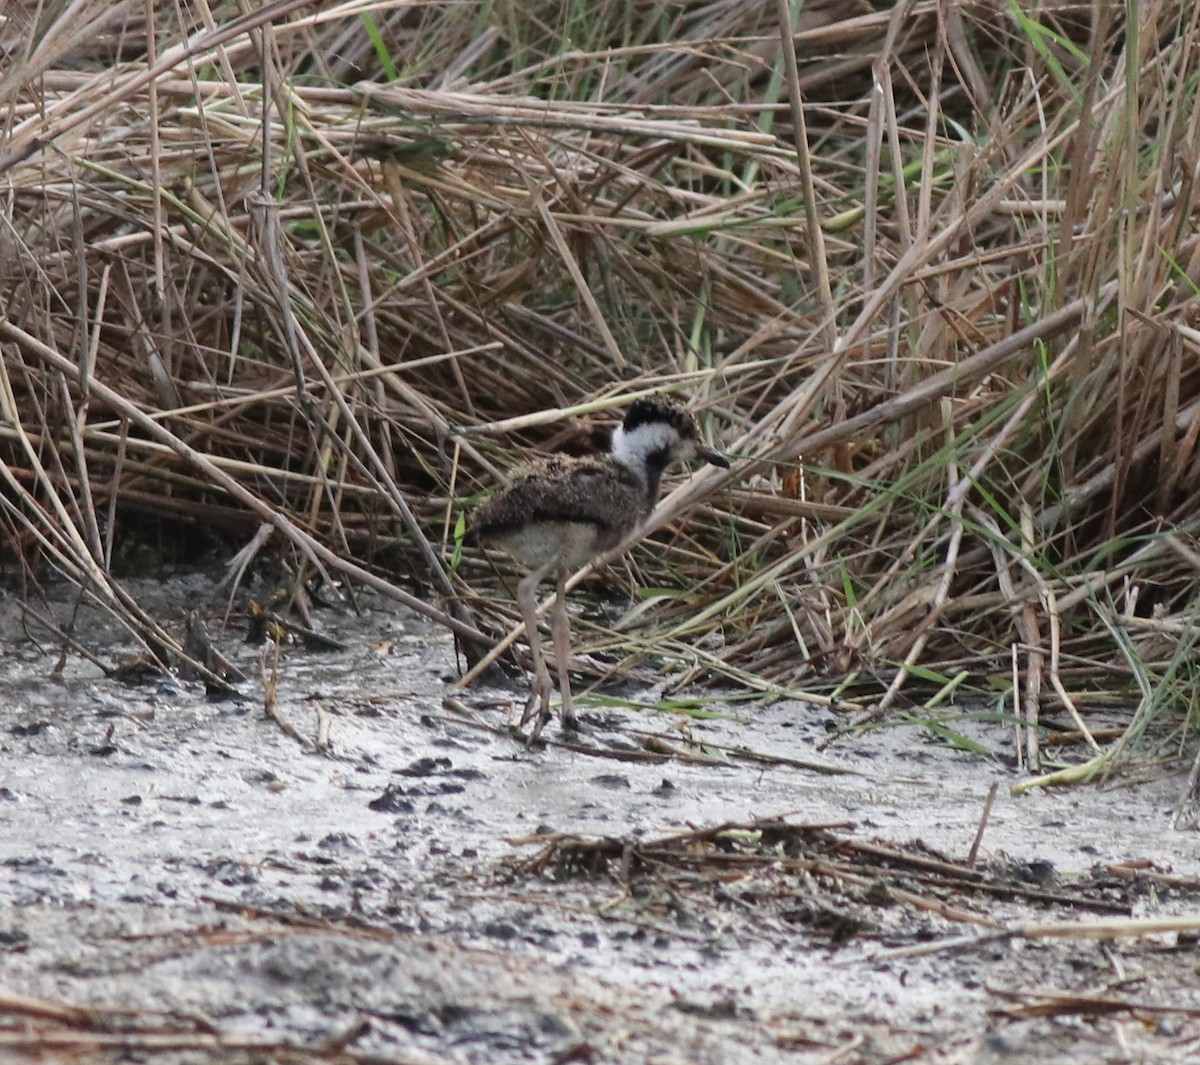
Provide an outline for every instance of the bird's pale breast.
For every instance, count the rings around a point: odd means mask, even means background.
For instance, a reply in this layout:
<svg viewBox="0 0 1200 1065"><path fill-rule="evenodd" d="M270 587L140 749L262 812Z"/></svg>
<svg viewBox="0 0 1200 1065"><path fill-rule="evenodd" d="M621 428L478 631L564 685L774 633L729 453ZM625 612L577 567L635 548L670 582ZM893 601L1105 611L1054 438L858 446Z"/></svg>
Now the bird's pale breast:
<svg viewBox="0 0 1200 1065"><path fill-rule="evenodd" d="M492 494L474 511L473 528L482 543L500 547L531 567L540 567L555 559L563 568L576 568L616 544L642 521L649 509L646 487L629 468L608 456L582 458L553 457L520 470L506 487Z"/></svg>

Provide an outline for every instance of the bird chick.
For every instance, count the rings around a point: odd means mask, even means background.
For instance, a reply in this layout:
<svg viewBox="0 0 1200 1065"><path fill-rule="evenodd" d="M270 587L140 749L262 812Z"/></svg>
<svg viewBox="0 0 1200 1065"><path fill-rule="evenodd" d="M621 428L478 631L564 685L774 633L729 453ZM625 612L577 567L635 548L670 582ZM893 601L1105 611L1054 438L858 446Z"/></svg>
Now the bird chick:
<svg viewBox="0 0 1200 1065"><path fill-rule="evenodd" d="M536 613L538 584L553 573L557 589L550 623L560 690L562 726L575 727L569 676L570 631L565 599L566 575L614 547L643 524L657 502L663 473L671 464L695 458L728 469L728 459L702 442L694 416L679 402L661 395L632 402L621 425L614 431L609 454L584 457L553 456L518 469L506 486L490 495L474 512L471 525L480 544L505 550L528 570L516 589L534 669L530 695L520 722L522 729L538 703L542 707L529 742L535 742L550 714L549 701L553 686L539 638Z"/></svg>

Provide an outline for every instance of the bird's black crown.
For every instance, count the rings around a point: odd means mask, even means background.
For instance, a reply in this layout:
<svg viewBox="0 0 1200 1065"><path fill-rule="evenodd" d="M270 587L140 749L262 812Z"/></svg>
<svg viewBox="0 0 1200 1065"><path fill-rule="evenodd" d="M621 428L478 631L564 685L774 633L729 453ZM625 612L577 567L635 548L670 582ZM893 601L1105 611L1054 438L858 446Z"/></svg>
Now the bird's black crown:
<svg viewBox="0 0 1200 1065"><path fill-rule="evenodd" d="M649 424L666 424L672 426L684 440L695 435L695 423L692 417L682 404L665 396L652 396L634 401L627 410L623 424L624 431L628 434L640 427Z"/></svg>

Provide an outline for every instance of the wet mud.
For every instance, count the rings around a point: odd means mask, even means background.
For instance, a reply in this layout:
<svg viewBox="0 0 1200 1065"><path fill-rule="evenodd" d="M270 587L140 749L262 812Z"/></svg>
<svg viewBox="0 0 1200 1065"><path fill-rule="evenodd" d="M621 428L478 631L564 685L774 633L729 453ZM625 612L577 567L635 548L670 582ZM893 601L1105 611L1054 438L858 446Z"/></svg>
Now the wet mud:
<svg viewBox="0 0 1200 1065"><path fill-rule="evenodd" d="M716 717L582 707L587 732L569 737L550 724L545 748L530 750L503 730L524 699L519 684L454 691L457 668L450 640L421 620L367 595L364 611L326 610L318 620L344 650L282 649L275 700L293 735L264 713L261 653L210 622L222 648L250 678L239 696L211 701L200 685L165 677L122 685L87 663L40 642L11 598L0 613L4 695L0 747L0 1060L512 1062L1200 1062L1200 981L1196 935L1184 924L1137 937L1055 933L1052 927L1200 915L1200 858L1194 833L1167 829L1183 776L1012 797L1012 730L1000 724L955 724L992 755L949 750L916 727L881 729L822 745L844 721L828 709L795 702L727 704ZM152 594L185 607L208 600L212 577L196 573L165 582ZM78 626L116 658L123 638L85 610ZM973 865L966 863L992 783L1000 786ZM329 749L313 742L324 722Z"/></svg>

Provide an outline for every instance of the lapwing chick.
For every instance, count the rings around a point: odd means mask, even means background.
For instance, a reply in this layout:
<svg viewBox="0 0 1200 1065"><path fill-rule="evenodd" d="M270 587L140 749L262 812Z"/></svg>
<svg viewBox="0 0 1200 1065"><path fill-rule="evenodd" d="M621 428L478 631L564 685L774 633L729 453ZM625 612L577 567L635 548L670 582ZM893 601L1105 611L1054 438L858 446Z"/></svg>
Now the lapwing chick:
<svg viewBox="0 0 1200 1065"><path fill-rule="evenodd" d="M518 469L507 485L489 496L473 513L472 524L478 543L506 551L529 570L517 586L517 597L534 666L530 695L519 726L524 728L537 704L541 710L528 742L535 742L550 715L549 702L553 686L540 641L536 614L538 585L552 574L557 581L551 621L555 664L559 679L562 724L567 728L575 727L569 676L570 634L565 595L566 576L617 544L643 524L658 499L662 474L671 464L695 458L728 469L728 459L702 442L694 416L677 401L660 396L636 400L628 409L622 425L614 430L609 454L584 457L553 456Z"/></svg>

